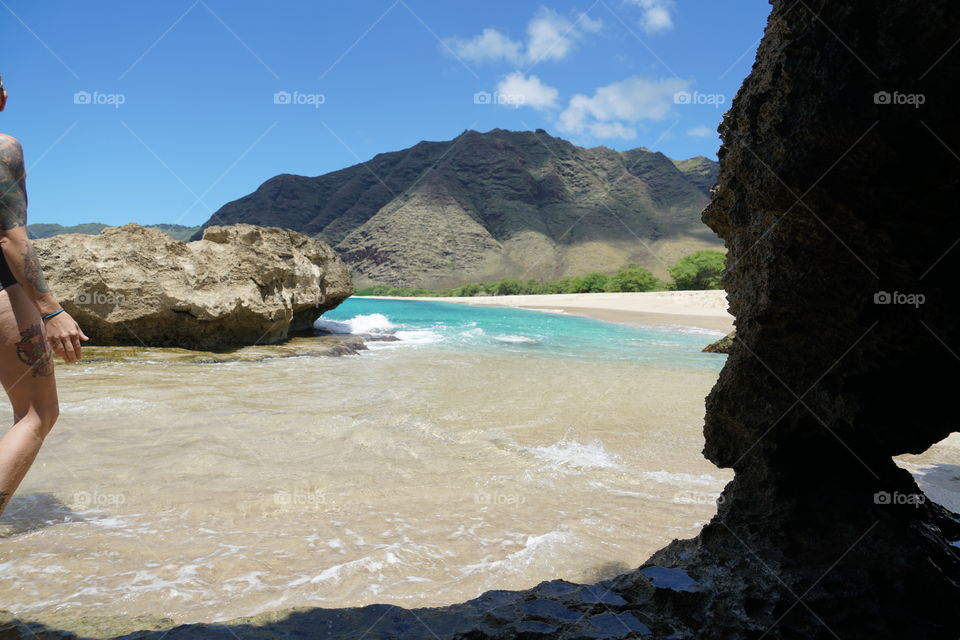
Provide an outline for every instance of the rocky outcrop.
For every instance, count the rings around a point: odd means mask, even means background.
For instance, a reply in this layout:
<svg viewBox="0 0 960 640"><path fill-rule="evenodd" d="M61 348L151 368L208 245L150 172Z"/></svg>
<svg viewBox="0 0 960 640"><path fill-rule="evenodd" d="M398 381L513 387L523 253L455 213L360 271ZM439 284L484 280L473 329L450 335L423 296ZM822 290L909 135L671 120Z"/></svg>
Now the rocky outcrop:
<svg viewBox="0 0 960 640"><path fill-rule="evenodd" d="M587 149L540 131L493 130L488 132L466 131L451 141L423 141L408 149L380 154L367 162L312 178L286 174L269 179L254 192L221 207L207 224L234 222L287 227L328 241L354 270L359 287L373 282L400 286L447 287L506 277L549 280L597 271L614 271L634 261L665 277L664 266L695 250L719 248L720 242L699 218L716 175L717 162L701 157L676 164L663 154L642 148L619 152L603 147Z"/></svg>
<svg viewBox="0 0 960 640"><path fill-rule="evenodd" d="M953 2L807 3L777 0L753 69L723 121L720 180L703 220L726 240L729 251L724 282L737 328L736 345L707 401L705 455L718 465L736 470L715 517L695 540L676 543L650 559L656 565L684 569L701 583L698 594L666 605L702 638L802 637L845 638L886 637L955 638L960 627L960 524L956 515L927 500L909 473L894 464L893 455L921 452L958 428L953 398L960 342L960 299L957 290L960 184L960 133L952 94L960 79L955 46L960 27L960 6Z"/></svg>
<svg viewBox="0 0 960 640"><path fill-rule="evenodd" d="M736 335L736 329L724 337L704 347L702 351L708 353L730 354Z"/></svg>
<svg viewBox="0 0 960 640"><path fill-rule="evenodd" d="M34 242L52 289L67 310L78 321L94 345L127 345L210 350L279 342L296 332L311 330L313 321L324 311L332 309L353 293L349 270L327 244L286 229L239 225L206 228L203 239L189 244L174 240L161 231L130 224L105 229L98 235L60 235Z"/></svg>

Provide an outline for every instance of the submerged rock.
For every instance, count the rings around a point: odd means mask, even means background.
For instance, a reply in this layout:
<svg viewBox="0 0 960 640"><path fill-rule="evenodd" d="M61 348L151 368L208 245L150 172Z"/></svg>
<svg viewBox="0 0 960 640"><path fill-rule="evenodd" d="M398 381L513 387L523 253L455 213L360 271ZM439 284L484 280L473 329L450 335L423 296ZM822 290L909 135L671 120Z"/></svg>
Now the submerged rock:
<svg viewBox="0 0 960 640"><path fill-rule="evenodd" d="M728 354L730 353L736 336L736 329L724 337L703 348L701 352Z"/></svg>
<svg viewBox="0 0 960 640"><path fill-rule="evenodd" d="M52 289L67 310L80 324L94 345L132 345L146 347L176 347L204 350L280 342L295 332L310 330L315 319L323 312L333 308L353 293L350 271L330 247L320 241L286 229L239 225L206 228L202 240L188 243L177 241L158 230L130 224L105 229L98 235L62 235L34 241Z"/></svg>
<svg viewBox="0 0 960 640"><path fill-rule="evenodd" d="M206 351L169 347L113 346L101 346L85 347L83 354L83 363L135 361L209 363L264 361L277 358L354 355L367 349L367 342L384 342L397 341L397 337L386 335L321 334L312 337L296 336L280 344L268 345L253 345L216 351Z"/></svg>

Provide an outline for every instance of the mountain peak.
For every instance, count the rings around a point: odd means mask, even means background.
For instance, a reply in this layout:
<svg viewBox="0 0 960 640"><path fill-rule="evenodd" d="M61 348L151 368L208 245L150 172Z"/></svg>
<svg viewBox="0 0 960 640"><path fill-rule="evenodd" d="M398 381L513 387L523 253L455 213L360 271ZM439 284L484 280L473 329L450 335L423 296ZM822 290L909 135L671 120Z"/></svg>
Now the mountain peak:
<svg viewBox="0 0 960 640"><path fill-rule="evenodd" d="M549 279L593 271L612 271L629 262L638 262L663 275L666 264L693 250L720 247L720 241L702 223L699 216L708 199L710 164L673 161L644 147L619 153L606 147L583 148L543 131L515 131L496 128L484 133L469 129L449 141L422 141L407 149L377 154L370 161L312 178L285 174L266 181L253 193L223 206L205 225L243 223L287 227L329 242L354 269L359 286L374 282L406 286L453 286L467 282L505 277Z"/></svg>

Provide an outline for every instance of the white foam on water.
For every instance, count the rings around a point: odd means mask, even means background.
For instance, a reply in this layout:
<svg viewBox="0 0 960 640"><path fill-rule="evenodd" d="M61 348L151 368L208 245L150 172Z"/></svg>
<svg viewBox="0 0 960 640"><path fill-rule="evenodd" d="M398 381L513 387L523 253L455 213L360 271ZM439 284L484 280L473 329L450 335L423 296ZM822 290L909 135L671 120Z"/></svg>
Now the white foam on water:
<svg viewBox="0 0 960 640"><path fill-rule="evenodd" d="M493 340L500 342L514 344L541 344L540 340L532 337L512 334L502 334L500 335L493 336Z"/></svg>
<svg viewBox="0 0 960 640"><path fill-rule="evenodd" d="M424 330L411 330L397 331L394 335L402 342L415 345L431 344L443 341L444 337L440 333L428 329Z"/></svg>
<svg viewBox="0 0 960 640"><path fill-rule="evenodd" d="M583 469L615 469L620 468L617 456L609 451L598 438L585 444L564 438L552 445L526 448L532 453L539 458L554 465L559 468L572 467Z"/></svg>
<svg viewBox="0 0 960 640"><path fill-rule="evenodd" d="M650 328L656 330L668 331L672 333L676 333L692 335L701 335L721 338L728 334L720 330L684 325L646 325Z"/></svg>
<svg viewBox="0 0 960 640"><path fill-rule="evenodd" d="M680 486L687 486L691 485L706 486L717 485L721 483L717 478L709 474L703 474L697 475L686 473L675 473L664 470L658 471L644 471L639 474L645 478L652 480L656 482Z"/></svg>
<svg viewBox="0 0 960 640"><path fill-rule="evenodd" d="M402 328L407 325L396 325L385 315L378 313L358 315L344 321L333 320L320 317L314 323L314 329L339 334L359 334L392 335L400 341L386 341L382 342L372 341L367 344L368 349L374 350L394 348L402 344L413 345L433 344L444 340L444 336L437 331L429 329L414 329ZM477 331L482 333L482 329L474 329Z"/></svg>
<svg viewBox="0 0 960 640"><path fill-rule="evenodd" d="M462 577L478 572L487 573L492 571L505 570L515 571L521 570L539 559L547 559L554 556L558 550L567 550L574 536L564 531L553 531L540 535L531 535L527 537L523 548L508 554L505 558L466 565L460 569Z"/></svg>
<svg viewBox="0 0 960 640"><path fill-rule="evenodd" d="M332 581L339 582L343 576L344 571L354 571L362 569L370 573L376 572L380 570L385 566L384 562L375 558L367 557L354 560L332 566L324 570L312 578L306 579L306 578L292 582L289 586L296 586L307 581L311 584L319 584Z"/></svg>
<svg viewBox="0 0 960 640"><path fill-rule="evenodd" d="M257 591L269 588L270 587L261 580L261 576L266 575L264 571L252 571L247 574L228 579L223 581L223 585L227 590L232 591L239 590L243 593L253 591Z"/></svg>
<svg viewBox="0 0 960 640"><path fill-rule="evenodd" d="M525 310L535 311L547 313L560 314L567 314L566 310L562 309L550 308L538 308L526 307Z"/></svg>
<svg viewBox="0 0 960 640"><path fill-rule="evenodd" d="M158 404L135 398L130 398L118 396L103 396L75 402L65 402L61 401L59 404L62 411L67 412L101 412L105 410L110 411L123 411L127 410L142 411Z"/></svg>
<svg viewBox="0 0 960 640"><path fill-rule="evenodd" d="M314 329L333 333L348 334L373 333L379 334L390 333L395 329L394 325L385 315L378 313L363 315L358 315L345 321L332 320L321 317L314 322Z"/></svg>

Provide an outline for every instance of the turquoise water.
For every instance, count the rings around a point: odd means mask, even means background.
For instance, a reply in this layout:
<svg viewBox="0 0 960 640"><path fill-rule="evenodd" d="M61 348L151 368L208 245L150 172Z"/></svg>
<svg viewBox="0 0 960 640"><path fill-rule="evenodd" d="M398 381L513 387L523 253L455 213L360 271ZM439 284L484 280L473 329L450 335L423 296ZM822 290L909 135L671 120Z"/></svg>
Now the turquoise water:
<svg viewBox="0 0 960 640"><path fill-rule="evenodd" d="M474 306L447 302L350 298L335 309L324 314L314 326L318 329L342 333L367 333L390 334L399 338L399 342L371 343L374 348L418 347L468 349L501 353L520 353L532 356L641 361L645 363L719 370L727 356L701 353L704 346L722 336L722 332L684 326L648 326L613 323L567 314L532 310Z"/></svg>

